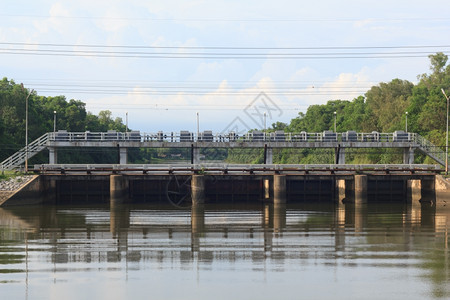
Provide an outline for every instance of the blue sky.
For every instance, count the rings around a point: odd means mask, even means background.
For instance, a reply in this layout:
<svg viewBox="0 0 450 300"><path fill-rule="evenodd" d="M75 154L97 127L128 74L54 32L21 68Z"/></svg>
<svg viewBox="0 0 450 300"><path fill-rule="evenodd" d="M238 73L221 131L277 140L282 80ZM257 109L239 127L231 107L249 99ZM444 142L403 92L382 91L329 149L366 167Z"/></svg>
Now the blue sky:
<svg viewBox="0 0 450 300"><path fill-rule="evenodd" d="M327 1L169 1L123 0L31 1L3 1L0 10L0 74L36 90L39 95L62 95L85 102L90 112L110 109L115 117L125 118L128 111L129 127L145 132L190 130L196 131L196 116L198 111L201 130L223 131L234 121L240 120L241 128L262 128L263 122L255 122L255 115L265 112L267 126L276 121L288 122L310 105L337 99L351 100L367 91L373 85L399 78L415 82L418 75L429 71L428 55L440 51L450 54L450 7L447 1Z"/></svg>

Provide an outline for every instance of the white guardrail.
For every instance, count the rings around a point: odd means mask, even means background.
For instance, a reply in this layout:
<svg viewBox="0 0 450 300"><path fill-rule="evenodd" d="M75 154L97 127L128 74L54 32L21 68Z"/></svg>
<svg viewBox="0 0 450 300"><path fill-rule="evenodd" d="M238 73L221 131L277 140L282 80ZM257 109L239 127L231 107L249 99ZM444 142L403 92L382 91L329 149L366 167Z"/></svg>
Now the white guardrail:
<svg viewBox="0 0 450 300"><path fill-rule="evenodd" d="M398 131L391 133L380 133L376 132L366 133L358 133L353 131L349 131L342 133L335 133L331 131L325 131L321 133L308 133L306 132L294 133L279 131L268 133L260 131L255 131L243 134L238 134L233 132L225 133L217 133L213 134L212 131L204 131L197 134L189 131L172 132L142 133L138 131L122 132L111 131L105 132L69 132L60 130L56 132L47 133L29 144L27 150L25 147L0 163L0 170L8 170L19 168L25 161L44 149L52 143L59 142L79 142L83 141L102 142L120 141L141 142L222 142L338 142L407 142L411 143L421 151L441 164L445 166L445 153L444 151L416 133L407 133L403 131Z"/></svg>
<svg viewBox="0 0 450 300"><path fill-rule="evenodd" d="M340 133L336 133L329 131L325 131L321 133L306 133L308 132L293 133L280 131L270 132L255 131L243 134L238 134L233 132L225 133L214 133L211 131L205 131L197 133L187 131L173 132L142 133L138 131L124 132L109 131L107 132L76 132L58 131L49 133L49 141L62 142L92 141L96 142L100 141L109 141L164 142L259 142L263 141L286 142L410 142L416 140L415 133L408 133L401 131L397 131L393 133L381 133L377 132L365 133L358 133L351 131Z"/></svg>

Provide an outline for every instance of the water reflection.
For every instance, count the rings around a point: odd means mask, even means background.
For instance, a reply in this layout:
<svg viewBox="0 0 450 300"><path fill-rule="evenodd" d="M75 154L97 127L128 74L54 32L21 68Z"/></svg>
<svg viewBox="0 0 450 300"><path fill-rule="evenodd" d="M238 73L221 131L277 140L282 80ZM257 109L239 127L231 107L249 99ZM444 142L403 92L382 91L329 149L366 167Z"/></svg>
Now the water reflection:
<svg viewBox="0 0 450 300"><path fill-rule="evenodd" d="M48 281L56 284L64 277L64 287L77 291L75 284L80 283L95 289L94 280L106 283L113 280L131 288L126 296L137 296L147 288L143 278L158 276L182 280L180 290L189 291L194 285L196 292L186 297L200 299L198 292L208 285L221 286L224 282L241 278L242 282L235 283L237 289L259 288L267 292L268 287L289 297L292 289L302 287L306 294L310 292L318 298L327 298L326 290L312 288L325 281L334 289L336 299L360 298L368 284L383 285L382 295L395 295L400 290L411 298L449 298L450 269L448 253L448 233L450 226L450 212L420 205L318 205L306 204L293 206L265 204L249 206L224 206L197 205L188 210L175 209L171 207L117 204L111 206L66 206L18 207L0 209L0 285L8 285L8 295L23 296L23 284L37 296L48 296L43 284ZM162 294L164 288L171 288L163 281L159 281L159 286L153 288ZM251 298L250 290L236 298ZM348 288L356 289L358 293L348 296ZM264 293L259 298L268 299L274 294Z"/></svg>

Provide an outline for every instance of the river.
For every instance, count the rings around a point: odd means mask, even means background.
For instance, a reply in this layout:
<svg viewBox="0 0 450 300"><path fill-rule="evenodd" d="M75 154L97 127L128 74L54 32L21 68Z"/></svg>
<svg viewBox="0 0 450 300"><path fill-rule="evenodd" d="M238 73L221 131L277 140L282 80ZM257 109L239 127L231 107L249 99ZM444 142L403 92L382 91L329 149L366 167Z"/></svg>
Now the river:
<svg viewBox="0 0 450 300"><path fill-rule="evenodd" d="M361 205L306 204L275 206L266 204L207 206L179 209L170 206L138 204L114 206L104 205L73 205L0 208L0 299L7 299L232 299L450 299L450 269L448 233L450 229L450 211L431 207L409 206L398 204L381 205L377 204Z"/></svg>

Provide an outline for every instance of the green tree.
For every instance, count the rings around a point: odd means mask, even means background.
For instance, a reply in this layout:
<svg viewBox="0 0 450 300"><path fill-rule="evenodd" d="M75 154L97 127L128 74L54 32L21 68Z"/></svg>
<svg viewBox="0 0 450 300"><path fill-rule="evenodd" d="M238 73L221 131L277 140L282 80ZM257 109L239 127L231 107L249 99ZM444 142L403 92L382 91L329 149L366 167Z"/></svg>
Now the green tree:
<svg viewBox="0 0 450 300"><path fill-rule="evenodd" d="M390 132L405 128L402 124L403 117L409 105L408 99L412 94L412 90L414 86L411 82L405 80L395 79L388 83L381 83L377 86L372 87L366 94L366 99L368 119L369 124L375 127L374 130L381 132Z"/></svg>

